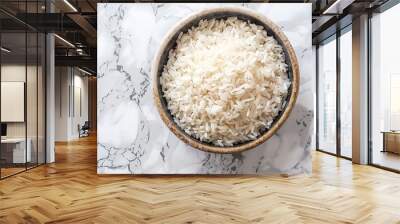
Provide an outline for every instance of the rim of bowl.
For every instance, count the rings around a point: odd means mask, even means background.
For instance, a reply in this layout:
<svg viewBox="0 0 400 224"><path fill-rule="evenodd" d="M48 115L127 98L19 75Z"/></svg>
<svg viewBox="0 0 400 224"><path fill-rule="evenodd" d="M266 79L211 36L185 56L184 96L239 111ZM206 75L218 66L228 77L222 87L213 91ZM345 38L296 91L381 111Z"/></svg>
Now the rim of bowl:
<svg viewBox="0 0 400 224"><path fill-rule="evenodd" d="M299 90L300 73L297 58L294 49L286 36L276 24L263 15L255 11L240 7L215 7L217 8L206 9L195 12L182 19L174 26L169 30L162 40L159 48L156 53L152 63L151 72L153 79L153 98L160 116L164 123L179 139L195 148L206 152L219 153L236 153L245 151L253 148L265 142L274 135L288 118L296 102ZM220 16L224 18L235 16L242 16L250 18L258 22L265 28L269 29L268 34L276 39L283 48L285 56L285 61L289 62L288 67L288 73L291 73L291 83L285 100L286 104L275 118L270 128L261 133L256 139L230 146L217 146L207 142L203 142L188 134L177 125L165 104L162 100L166 101L162 95L162 91L160 87L159 79L162 73L165 64L160 65L161 60L166 50L170 50L176 46L176 37L186 25L190 27L195 26L200 20L212 15L220 13L226 13L231 15ZM165 48L174 40L172 48ZM194 25L190 25L196 20L198 20Z"/></svg>

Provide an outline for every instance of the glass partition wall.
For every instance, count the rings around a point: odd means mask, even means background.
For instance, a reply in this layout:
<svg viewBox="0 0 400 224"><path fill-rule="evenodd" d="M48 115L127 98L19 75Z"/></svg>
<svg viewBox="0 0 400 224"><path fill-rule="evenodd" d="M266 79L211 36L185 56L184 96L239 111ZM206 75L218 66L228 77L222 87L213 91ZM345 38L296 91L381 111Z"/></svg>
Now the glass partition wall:
<svg viewBox="0 0 400 224"><path fill-rule="evenodd" d="M349 159L351 158L352 154L351 142L352 142L352 75L352 42L351 25L350 25L320 43L317 47L317 139L317 150Z"/></svg>
<svg viewBox="0 0 400 224"><path fill-rule="evenodd" d="M15 21L13 17L0 12L0 44L1 48L0 65L0 80L1 84L0 88L1 92L0 103L1 138L0 151L0 178L2 179L15 174L45 163L45 71L45 35L24 23ZM25 2L21 1L18 6L26 12L36 12L33 10L40 10L37 2L30 2L29 5ZM4 19L15 22L12 30L3 23Z"/></svg>

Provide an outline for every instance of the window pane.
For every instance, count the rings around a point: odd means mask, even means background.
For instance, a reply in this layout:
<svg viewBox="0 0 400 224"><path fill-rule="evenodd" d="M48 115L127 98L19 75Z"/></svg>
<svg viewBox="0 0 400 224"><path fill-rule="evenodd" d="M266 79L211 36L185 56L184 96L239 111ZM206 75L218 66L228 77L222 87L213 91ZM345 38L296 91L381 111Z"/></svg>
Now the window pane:
<svg viewBox="0 0 400 224"><path fill-rule="evenodd" d="M341 132L341 155L351 158L352 156L352 34L351 30L341 35L340 40L340 98L340 110Z"/></svg>
<svg viewBox="0 0 400 224"><path fill-rule="evenodd" d="M318 49L318 61L319 69L318 73L319 77L318 89L319 93L318 100L318 114L319 112L318 123L319 128L318 131L318 137L319 149L322 150L333 153L336 153L336 42L335 37L333 40L323 45L320 45Z"/></svg>
<svg viewBox="0 0 400 224"><path fill-rule="evenodd" d="M400 48L398 41L400 38L400 34L397 29L392 28L397 27L400 20L400 5L397 5L392 8L382 13L374 15L372 19L372 69L371 86L372 90L371 109L371 119L372 123L371 127L372 139L372 163L393 169L400 170L400 107L399 103L400 87L400 69L398 55Z"/></svg>

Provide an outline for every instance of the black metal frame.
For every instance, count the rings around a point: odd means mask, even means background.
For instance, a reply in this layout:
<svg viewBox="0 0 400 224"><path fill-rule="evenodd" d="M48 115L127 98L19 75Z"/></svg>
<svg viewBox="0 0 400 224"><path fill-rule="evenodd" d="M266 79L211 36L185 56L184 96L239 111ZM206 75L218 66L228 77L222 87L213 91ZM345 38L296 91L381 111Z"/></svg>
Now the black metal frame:
<svg viewBox="0 0 400 224"><path fill-rule="evenodd" d="M348 27L352 25L352 22L344 27L337 26L337 31L333 34L327 37L318 43L316 50L316 110L316 150L324 153L342 158L349 160L352 160L352 158L342 155L341 150L341 119L340 114L341 110L340 106L341 102L340 91L341 91L340 87L341 81L340 48L340 38L344 33L349 32ZM336 41L336 101L336 152L334 153L327 151L323 149L320 149L319 144L319 84L319 52L318 54L319 44L325 42L329 42L332 41ZM333 39L333 35L335 38Z"/></svg>
<svg viewBox="0 0 400 224"><path fill-rule="evenodd" d="M341 34L340 30L337 30L336 33L336 154L341 157L341 118L340 114L341 110L340 106L341 104L341 97L340 95L341 91L340 87L341 75L340 54L340 47L341 43L340 38Z"/></svg>
<svg viewBox="0 0 400 224"><path fill-rule="evenodd" d="M372 13L368 11L368 20L367 43L368 47L367 60L368 67L367 72L367 94L368 92L367 99L367 123L368 121L367 127L367 131L368 151L367 160L368 164L372 164L372 156L373 152L372 145L372 112L371 114L372 108L372 102L371 104L372 98L371 94L372 92L371 78L372 70L371 58L372 56L372 43L371 39L372 35L371 25Z"/></svg>
<svg viewBox="0 0 400 224"><path fill-rule="evenodd" d="M43 101L44 115L43 119L44 119L44 137L43 135L44 141L43 150L44 154L43 156L44 160L41 164L39 161L39 115L39 107L37 106L36 111L36 144L37 142L36 163L27 163L28 156L26 152L28 146L27 141L28 137L27 112L27 93L28 59L28 30L33 30L36 34L36 97L37 101L36 104L39 105L39 68L38 70L39 62L39 35L40 31L30 26L26 23L23 23L25 28L24 32L25 36L25 73L24 96L24 108L25 131L25 169L11 174L6 176L2 176L2 169L0 166L0 180L2 180L26 171L37 167L47 163L47 114L46 112L47 104L47 44L46 33L44 33L44 42L41 43L44 44L43 58L44 60L44 67L42 70L43 74L42 79L44 91L44 97ZM36 0L36 11L40 10L39 9L39 0ZM1 40L2 32L0 32L0 46L1 44ZM2 60L0 53L0 69ZM27 4L25 4L25 11L27 11ZM0 82L1 80L1 68L0 70ZM0 156L1 154L1 143L0 145ZM25 3L29 2L25 0ZM47 6L46 9L47 12Z"/></svg>

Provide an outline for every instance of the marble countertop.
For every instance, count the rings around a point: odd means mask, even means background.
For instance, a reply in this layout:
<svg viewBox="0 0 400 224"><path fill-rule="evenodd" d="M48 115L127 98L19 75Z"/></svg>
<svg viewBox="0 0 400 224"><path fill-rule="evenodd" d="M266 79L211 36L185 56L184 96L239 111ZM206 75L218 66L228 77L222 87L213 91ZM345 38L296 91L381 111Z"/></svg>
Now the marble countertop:
<svg viewBox="0 0 400 224"><path fill-rule="evenodd" d="M311 4L251 3L246 4L222 3L159 4L155 3L98 3L98 174L268 174L275 173L294 174L311 172L311 159L310 150L313 143L314 82L311 41ZM300 66L300 92L296 105L288 119L275 135L265 143L249 151L233 154L218 154L202 152L183 143L163 124L155 107L152 97L152 78L150 72L151 63L163 37L169 29L181 19L196 11L207 8L222 6L246 7L263 14L280 26L294 47Z"/></svg>

